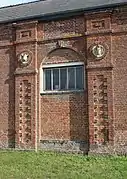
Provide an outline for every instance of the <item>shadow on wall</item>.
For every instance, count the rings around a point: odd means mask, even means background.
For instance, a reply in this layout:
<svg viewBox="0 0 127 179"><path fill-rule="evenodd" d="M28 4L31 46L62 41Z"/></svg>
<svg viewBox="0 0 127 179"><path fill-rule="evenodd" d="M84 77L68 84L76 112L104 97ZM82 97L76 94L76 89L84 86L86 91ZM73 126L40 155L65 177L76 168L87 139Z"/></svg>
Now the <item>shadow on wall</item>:
<svg viewBox="0 0 127 179"><path fill-rule="evenodd" d="M15 80L14 76L15 66L15 59L16 59L15 55L15 51L14 47L10 47L10 49L6 51L6 54L9 55L9 69L8 78L5 82L5 84L8 84L9 88L9 94L8 97L9 95L8 103L9 101L8 106L9 104L8 111L8 147L10 148L14 148L15 146Z"/></svg>
<svg viewBox="0 0 127 179"><path fill-rule="evenodd" d="M54 94L46 95L42 96L42 133L41 148L51 150L56 150L68 152L75 152L87 154L89 149L89 139L88 122L87 97L87 93L86 91L78 92L72 92L68 94Z"/></svg>
<svg viewBox="0 0 127 179"><path fill-rule="evenodd" d="M71 141L76 141L74 142L78 144L76 145L79 145L80 150L87 154L88 150L88 146L89 148L88 142L89 144L89 132L88 117L87 100L87 93L85 92L80 92L82 93L72 94L69 97L70 115L70 137Z"/></svg>

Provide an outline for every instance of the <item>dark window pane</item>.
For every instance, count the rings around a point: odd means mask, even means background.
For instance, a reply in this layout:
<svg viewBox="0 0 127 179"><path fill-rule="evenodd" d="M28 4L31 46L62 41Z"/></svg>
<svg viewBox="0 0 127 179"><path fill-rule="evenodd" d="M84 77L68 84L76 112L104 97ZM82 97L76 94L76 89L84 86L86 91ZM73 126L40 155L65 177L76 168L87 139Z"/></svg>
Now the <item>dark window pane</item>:
<svg viewBox="0 0 127 179"><path fill-rule="evenodd" d="M45 80L45 90L51 90L51 70L49 69L45 69L47 70L44 70L45 77L44 82Z"/></svg>
<svg viewBox="0 0 127 179"><path fill-rule="evenodd" d="M53 90L59 90L59 69L53 69Z"/></svg>
<svg viewBox="0 0 127 179"><path fill-rule="evenodd" d="M84 70L83 66L78 66L80 67L76 67L76 89L83 89L84 87Z"/></svg>
<svg viewBox="0 0 127 179"><path fill-rule="evenodd" d="M44 90L73 90L78 89L76 90L84 89L84 67L82 66L74 66L70 67L66 67L56 68L52 68L44 69Z"/></svg>
<svg viewBox="0 0 127 179"><path fill-rule="evenodd" d="M68 89L75 89L75 68L73 67L69 67L68 70Z"/></svg>
<svg viewBox="0 0 127 179"><path fill-rule="evenodd" d="M60 89L62 90L66 90L67 88L67 69L63 68L61 68L60 71Z"/></svg>

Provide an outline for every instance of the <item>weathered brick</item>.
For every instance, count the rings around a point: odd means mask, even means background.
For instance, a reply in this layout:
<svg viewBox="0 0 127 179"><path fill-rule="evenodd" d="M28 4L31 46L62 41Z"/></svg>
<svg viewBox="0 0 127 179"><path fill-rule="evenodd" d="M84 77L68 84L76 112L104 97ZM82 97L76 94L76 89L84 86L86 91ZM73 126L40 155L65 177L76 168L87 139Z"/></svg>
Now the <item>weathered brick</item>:
<svg viewBox="0 0 127 179"><path fill-rule="evenodd" d="M29 21L19 22L12 24L0 25L0 148L14 147L14 143L16 148L34 148L38 146L46 146L44 145L39 145L40 141L47 141L46 145L52 141L55 143L54 147L59 145L64 146L61 142L67 144L65 148L67 149L69 145L77 150L77 146L80 148L81 141L87 144L89 143L89 150L87 145L87 151L94 152L113 153L114 151L118 153L127 153L126 149L127 143L127 93L127 62L126 58L127 46L127 14L125 8L121 8L116 9L105 12L89 12L81 16L77 16L67 19L47 22ZM46 64L68 63L69 62L83 62L85 66L85 90L81 92L57 94L40 94L40 69ZM91 54L91 47L96 44L102 44L106 49L106 54L102 59L96 60ZM26 67L21 67L18 62L18 57L23 52L29 52L31 59L31 63ZM107 118L106 123L104 118L103 112ZM25 114L30 115L28 120ZM76 140L80 143L75 144ZM99 122L99 126L95 125ZM24 103L30 103L29 105Z"/></svg>

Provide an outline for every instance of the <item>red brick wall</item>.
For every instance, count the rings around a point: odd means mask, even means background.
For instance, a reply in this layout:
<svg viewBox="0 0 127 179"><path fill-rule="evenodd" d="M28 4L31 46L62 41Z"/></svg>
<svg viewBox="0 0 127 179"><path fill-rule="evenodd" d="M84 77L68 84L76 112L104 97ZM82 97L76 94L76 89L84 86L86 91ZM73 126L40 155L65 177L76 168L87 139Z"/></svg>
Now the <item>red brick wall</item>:
<svg viewBox="0 0 127 179"><path fill-rule="evenodd" d="M41 105L42 111L41 124L41 128L42 140L53 140L51 139L58 140L83 140L87 141L88 139L88 126L87 107L87 100L85 98L86 95L84 91L83 93L69 94L46 95L42 96Z"/></svg>
<svg viewBox="0 0 127 179"><path fill-rule="evenodd" d="M126 146L127 144L127 60L126 56L127 52L127 37L126 33L127 29L127 13L123 12L125 13L118 13L120 14L115 13L112 18L112 28L116 33L116 34L112 36L112 56L114 69L113 67L114 80L113 82L114 92L114 115L115 139L115 144L117 145Z"/></svg>
<svg viewBox="0 0 127 179"><path fill-rule="evenodd" d="M126 73L127 69L126 64L127 38L126 34L127 30L127 20L126 7L104 12L93 12L85 13L84 15L56 22L21 22L4 26L0 26L0 95L0 147L7 147L15 141L15 132L16 134L16 147L30 146L35 147L36 142L45 139L87 140L89 138L90 144L94 145L98 143L103 144L105 137L102 128L106 130L107 140L108 144L113 144L126 147L127 143L127 125L126 118L127 114L126 103L126 97L127 93L126 86L127 77ZM84 62L87 76L86 77L86 91L79 93L40 95L40 68L43 64L67 62L71 62L73 61ZM23 109L23 117L25 114L26 107L21 108L22 101L20 104L20 96L25 94L24 92L21 94L22 86L24 91L29 88L29 85L31 90L28 95L31 102L31 110L30 108L31 121L30 126L25 124L29 121L20 118L19 111ZM96 60L91 54L90 50L93 44L101 44L105 46L106 50L105 56L101 60ZM17 59L22 52L26 51L30 54L32 62L26 67L22 68L18 64ZM26 134L29 130L30 138L30 143L26 144L27 139ZM64 51L58 48L61 48L65 47ZM58 51L51 51L55 49L59 49ZM20 143L18 139L22 140L22 144ZM95 126L99 123L99 127ZM23 130L19 130L21 126ZM107 120L105 122L105 115Z"/></svg>
<svg viewBox="0 0 127 179"><path fill-rule="evenodd" d="M44 64L56 64L72 62L84 62L84 76L85 90L86 91L74 93L76 92L71 92L60 94L42 94L41 101L41 140L71 140L84 141L88 142L88 123L87 102L87 98L86 79L85 62L85 58L81 57L78 53L68 48L58 48L57 50L53 51L47 55L47 58L44 58L42 65L42 69ZM72 43L68 39L67 44ZM73 40L72 44L75 42Z"/></svg>
<svg viewBox="0 0 127 179"><path fill-rule="evenodd" d="M38 113L38 98L39 94L38 90L37 75L37 42L36 44L37 36L37 28L36 21L32 22L25 22L20 24L16 24L15 31L16 29L16 41L14 41L16 47L15 51L17 64L15 72L14 71L15 77L15 129L15 147L18 148L25 148L29 149L32 148L36 148L37 142L37 130L36 130L38 122L37 123ZM24 53L29 53L30 63L26 66L24 67L20 65L18 61L21 53L25 52Z"/></svg>
<svg viewBox="0 0 127 179"><path fill-rule="evenodd" d="M117 151L117 152L126 153L127 138L126 107L126 70L127 72L126 63L126 52L127 48L126 47L127 41L126 34L127 30L126 9L122 8L111 13L103 15L94 14L94 16L86 16L87 22L87 35L88 35L87 39L88 51L87 49L88 55L88 67L87 65L88 73L88 95L89 113L89 117L90 143L92 144L101 143L104 134L101 133L102 121L101 114L97 112L94 100L98 100L103 99L103 105L105 103L105 90L102 90L101 84L106 84L107 92L107 110L108 116L107 120L108 128L108 135L109 144L114 144L115 151L113 151L111 147L107 148L103 147L98 150L91 147L91 151L98 152L96 151L103 152L111 152ZM101 60L95 61L89 52L89 48L93 43L98 44L98 43L107 45L107 51L106 56ZM95 119L97 119L96 115L98 115L99 128L96 125ZM94 92L97 88L97 94L100 95L100 99L95 95L94 96ZM106 109L101 109L100 107L101 103L98 106L100 108L99 111L104 113ZM101 91L104 92L102 99ZM104 78L108 78L105 81ZM99 80L102 78L103 80ZM100 117L100 123L99 121Z"/></svg>
<svg viewBox="0 0 127 179"><path fill-rule="evenodd" d="M6 28L3 26L1 26L0 29L0 147L5 148L3 147L8 147L13 146L14 142L15 130L14 111L15 104L14 106L14 77L15 63L14 58L15 60L14 48L13 46L9 46L9 44L12 40L13 35L11 25L10 27L6 26Z"/></svg>

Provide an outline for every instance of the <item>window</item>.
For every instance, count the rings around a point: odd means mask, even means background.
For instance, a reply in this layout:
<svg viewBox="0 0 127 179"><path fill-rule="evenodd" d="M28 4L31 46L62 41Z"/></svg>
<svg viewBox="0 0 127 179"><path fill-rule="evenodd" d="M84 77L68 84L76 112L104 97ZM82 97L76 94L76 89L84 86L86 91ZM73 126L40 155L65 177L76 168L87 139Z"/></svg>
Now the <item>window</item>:
<svg viewBox="0 0 127 179"><path fill-rule="evenodd" d="M84 67L82 63L71 63L70 67L68 62L68 64L65 67L65 64L61 65L61 63L58 67L58 65L44 66L43 69L43 90L44 92L49 91L61 91L78 90L83 90L84 88Z"/></svg>

